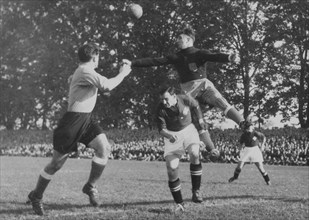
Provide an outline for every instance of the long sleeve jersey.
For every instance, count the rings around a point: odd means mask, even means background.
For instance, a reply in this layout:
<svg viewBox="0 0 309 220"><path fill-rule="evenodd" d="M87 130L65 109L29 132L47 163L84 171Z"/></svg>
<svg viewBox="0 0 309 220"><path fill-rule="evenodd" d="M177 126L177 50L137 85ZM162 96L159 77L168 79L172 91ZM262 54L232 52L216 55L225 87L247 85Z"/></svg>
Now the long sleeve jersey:
<svg viewBox="0 0 309 220"><path fill-rule="evenodd" d="M195 112L192 112L192 113L197 115L198 119L202 119L202 114L197 101L191 97L186 95L177 95L177 103L176 105L169 108L165 107L163 103L160 103L157 109L157 122L158 130L161 131L162 129L166 129L172 131L179 131L183 129L192 123L191 111L191 110Z"/></svg>
<svg viewBox="0 0 309 220"><path fill-rule="evenodd" d="M98 89L105 90L108 82L107 78L99 74L92 68L86 65L80 65L75 71L73 75L72 80L70 84L68 106L68 111L73 112L78 112L91 113L94 108L96 103L97 97Z"/></svg>
<svg viewBox="0 0 309 220"><path fill-rule="evenodd" d="M157 58L147 58L137 59L132 61L132 67L144 67L165 65L172 64L175 68L178 73L180 79L180 83L185 83L193 80L207 78L206 69L206 62L210 61L211 62L229 62L229 54L217 53L210 53L208 50L198 49L194 47L189 47L178 52L174 54L169 55L165 57Z"/></svg>

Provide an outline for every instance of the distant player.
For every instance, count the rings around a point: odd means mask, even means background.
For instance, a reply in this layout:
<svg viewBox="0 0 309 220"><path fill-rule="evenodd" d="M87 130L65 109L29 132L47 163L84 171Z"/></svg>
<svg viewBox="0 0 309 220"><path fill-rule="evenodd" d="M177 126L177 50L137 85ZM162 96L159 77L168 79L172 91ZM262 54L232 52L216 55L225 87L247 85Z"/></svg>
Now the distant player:
<svg viewBox="0 0 309 220"><path fill-rule="evenodd" d="M255 164L259 170L263 177L267 185L271 185L270 179L268 175L263 166L263 157L262 152L264 149L266 138L264 134L260 132L254 130L254 129L251 122L248 118L244 124L244 129L243 133L240 138L240 142L244 147L244 148L241 152L240 156L240 160L234 172L234 176L229 179L230 183L237 179L238 179L240 173L243 167L246 162L255 163Z"/></svg>
<svg viewBox="0 0 309 220"><path fill-rule="evenodd" d="M235 54L211 53L207 50L203 49L194 48L195 34L192 28L185 28L180 34L177 39L177 44L180 50L177 53L169 55L165 57L157 58L144 58L131 61L125 59L124 62L129 64L133 67L144 67L164 65L172 64L178 73L180 80L180 85L184 93L190 95L198 100L201 105L207 105L216 107L222 110L225 114L228 117L241 126L241 123L245 120L235 107L231 106L227 101L215 87L212 82L207 79L206 68L206 62L239 62L239 57ZM200 136L201 141L203 141L208 151L212 151L215 147L210 137L208 129L202 129L197 126Z"/></svg>
<svg viewBox="0 0 309 220"><path fill-rule="evenodd" d="M43 194L54 175L64 164L71 153L77 151L77 142L84 143L87 147L94 149L95 155L92 160L90 175L87 183L83 186L82 190L89 198L90 204L97 207L99 204L96 197L97 191L95 185L97 181L101 176L108 161L108 157L110 153L110 145L105 134L97 122L92 121L91 114L96 104L98 89L105 91L110 91L120 84L123 80L131 71L130 66L124 65L120 68L119 73L116 77L109 79L97 73L95 70L98 66L99 58L99 47L94 44L88 43L79 48L78 55L80 63L70 80L68 107L67 111L61 119L57 127L54 131L53 138L53 156L51 160L41 172L35 188L28 196L29 201L32 205L34 212L38 215L43 215L44 211L42 202Z"/></svg>
<svg viewBox="0 0 309 220"><path fill-rule="evenodd" d="M202 166L200 159L199 143L200 141L198 133L195 127L192 123L191 114L191 108L192 110L192 114L196 114L201 127L203 128L206 126L204 121L202 118L202 114L197 101L190 96L184 95L176 95L174 86L161 90L160 95L161 102L160 103L157 110L157 123L160 134L164 137L165 148L164 151L164 155L166 163L168 176L168 184L173 197L177 205L175 212L184 211L183 201L181 191L181 185L178 172L179 161L182 155L187 151L190 157L190 169L192 185L192 201L196 203L201 203L203 200L199 192L201 183L202 170Z"/></svg>

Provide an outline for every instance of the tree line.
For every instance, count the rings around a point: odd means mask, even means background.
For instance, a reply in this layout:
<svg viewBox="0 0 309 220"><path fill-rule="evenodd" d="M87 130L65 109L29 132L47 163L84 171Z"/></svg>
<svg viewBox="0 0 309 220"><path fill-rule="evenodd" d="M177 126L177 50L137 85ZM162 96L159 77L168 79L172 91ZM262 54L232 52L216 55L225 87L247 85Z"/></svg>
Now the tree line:
<svg viewBox="0 0 309 220"><path fill-rule="evenodd" d="M117 74L121 60L148 57L160 57L175 51L175 39L185 24L190 24L197 32L195 47L208 49L213 52L225 52L234 51L240 54L241 60L240 65L208 63L208 77L228 100L239 109L243 109L245 118L250 114L256 116L260 122L279 113L283 114L283 120L288 120L292 117L298 117L301 128L309 128L309 36L309 3L305 0L291 0L287 1L271 0L254 1L246 0L223 0L219 1L201 0L139 0L135 2L142 6L144 13L142 18L134 19L126 9L131 1L100 0L83 0L26 0L20 1L8 0L1 2L1 61L0 124L3 129L52 129L60 116L66 110L68 90L68 78L78 66L77 49L86 42L97 42L102 49L98 72L107 77L111 77ZM104 128L154 127L154 113L160 85L167 83L177 85L177 75L170 65L156 68L135 68L132 73L120 86L110 93L100 93L94 114Z"/></svg>

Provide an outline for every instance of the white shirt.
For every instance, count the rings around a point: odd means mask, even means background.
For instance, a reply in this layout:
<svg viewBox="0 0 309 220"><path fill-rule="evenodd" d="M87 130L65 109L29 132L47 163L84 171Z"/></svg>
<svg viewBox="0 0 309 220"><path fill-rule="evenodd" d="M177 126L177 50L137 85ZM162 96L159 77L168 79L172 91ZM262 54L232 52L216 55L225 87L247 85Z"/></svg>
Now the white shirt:
<svg viewBox="0 0 309 220"><path fill-rule="evenodd" d="M95 106L97 98L98 89L105 90L108 80L106 77L102 76L96 72L92 66L87 64L82 64L76 69L74 73L70 84L69 95L69 100L68 111L73 112L77 112L88 113L92 112Z"/></svg>

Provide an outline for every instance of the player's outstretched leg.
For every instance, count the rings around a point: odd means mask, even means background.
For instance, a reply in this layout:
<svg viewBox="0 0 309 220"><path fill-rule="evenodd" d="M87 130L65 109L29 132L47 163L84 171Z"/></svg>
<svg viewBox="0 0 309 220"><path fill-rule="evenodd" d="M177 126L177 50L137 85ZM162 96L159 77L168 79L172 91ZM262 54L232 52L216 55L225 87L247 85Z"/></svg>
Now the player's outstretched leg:
<svg viewBox="0 0 309 220"><path fill-rule="evenodd" d="M271 185L270 179L267 172L265 170L263 166L262 162L258 162L256 163L255 163L257 167L262 175L267 185Z"/></svg>
<svg viewBox="0 0 309 220"><path fill-rule="evenodd" d="M44 215L44 211L42 201L43 195L54 174L61 168L67 159L68 158L68 154L63 154L58 152L54 150L53 152L53 156L51 162L42 170L38 179L37 182L35 189L29 193L27 203L31 203L32 207L34 211L37 215Z"/></svg>
<svg viewBox="0 0 309 220"><path fill-rule="evenodd" d="M241 171L241 168L239 167L237 167L234 172L233 178L232 176L229 180L229 183L233 182L234 180L238 179L239 175Z"/></svg>

